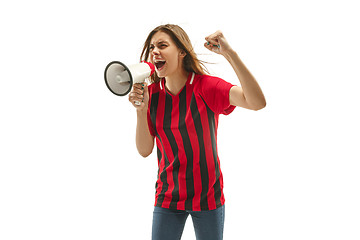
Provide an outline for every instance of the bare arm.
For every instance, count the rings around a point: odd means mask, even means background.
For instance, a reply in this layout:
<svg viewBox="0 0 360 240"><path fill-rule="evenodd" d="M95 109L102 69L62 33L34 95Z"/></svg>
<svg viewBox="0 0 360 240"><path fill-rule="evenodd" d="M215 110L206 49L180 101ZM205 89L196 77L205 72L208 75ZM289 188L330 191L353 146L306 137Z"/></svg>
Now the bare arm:
<svg viewBox="0 0 360 240"><path fill-rule="evenodd" d="M150 133L148 128L147 119L147 113L142 111L137 111L137 117L136 138L136 143L137 149L140 155L144 157L145 157L149 156L152 152L154 145L154 138Z"/></svg>
<svg viewBox="0 0 360 240"><path fill-rule="evenodd" d="M238 55L230 46L221 31L217 31L217 32L205 38L208 42L204 46L210 50L214 52L222 55L226 58L233 68L239 80L241 86L235 86L230 89L229 100L230 98L230 104L233 105L253 110L260 110L266 106L266 101L262 91L259 85L256 80L249 71L241 60Z"/></svg>
<svg viewBox="0 0 360 240"><path fill-rule="evenodd" d="M136 146L138 151L141 156L145 157L149 156L152 152L154 145L154 137L150 133L148 126L147 119L147 111L149 99L148 88L145 82L143 87L141 84L134 84L133 90L129 93L129 100L133 105L136 109L137 114L136 137ZM139 106L134 103L136 101L141 102L141 105Z"/></svg>

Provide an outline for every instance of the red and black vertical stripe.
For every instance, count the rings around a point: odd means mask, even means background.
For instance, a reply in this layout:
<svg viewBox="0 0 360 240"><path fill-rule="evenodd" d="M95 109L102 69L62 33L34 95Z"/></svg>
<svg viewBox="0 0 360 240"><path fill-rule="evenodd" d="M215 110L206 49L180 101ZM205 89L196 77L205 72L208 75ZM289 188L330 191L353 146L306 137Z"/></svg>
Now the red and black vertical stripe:
<svg viewBox="0 0 360 240"><path fill-rule="evenodd" d="M188 131L186 124L185 119L187 112L188 104L186 87L179 95L179 130L182 138L186 159L186 171L185 175L186 179L186 187L187 193L186 191L185 209L193 209L193 203L192 203L194 196L194 186L193 169L194 153L192 148L190 139Z"/></svg>
<svg viewBox="0 0 360 240"><path fill-rule="evenodd" d="M207 105L205 101L194 90L194 86L187 83L183 90L177 96L173 96L165 91L161 91L151 94L150 113L151 124L155 132L156 138L158 161L159 168L156 186L156 206L174 209L192 210L196 211L214 209L222 205L224 198L222 194L222 177L217 154L216 133L218 117Z"/></svg>

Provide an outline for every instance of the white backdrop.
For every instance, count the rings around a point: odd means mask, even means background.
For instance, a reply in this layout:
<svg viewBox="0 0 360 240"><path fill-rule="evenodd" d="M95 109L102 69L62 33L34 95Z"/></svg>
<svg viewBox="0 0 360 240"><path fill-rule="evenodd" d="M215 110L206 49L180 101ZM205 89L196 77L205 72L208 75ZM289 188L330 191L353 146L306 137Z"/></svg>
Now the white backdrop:
<svg viewBox="0 0 360 240"><path fill-rule="evenodd" d="M125 97L121 98L112 94L105 86L103 72L107 63L115 59L129 64L138 62L143 42L150 31L159 24L172 23L179 24L187 31L200 58L215 63L207 66L213 74L233 83L238 82L230 66L224 59L209 52L203 47L204 37L220 29L260 84L266 96L267 108L257 112L238 108L230 115L220 117L219 136L219 152L224 176L226 204L225 239L293 239L348 239L360 239L360 203L359 105L360 56L359 16L356 1L347 0L337 1L304 0L300 1L232 1L107 1L39 1L13 1L0 2L0 124L0 239L62 239L150 239L157 167L155 152L145 160L137 154L135 143L136 112ZM190 217L182 239L195 239Z"/></svg>

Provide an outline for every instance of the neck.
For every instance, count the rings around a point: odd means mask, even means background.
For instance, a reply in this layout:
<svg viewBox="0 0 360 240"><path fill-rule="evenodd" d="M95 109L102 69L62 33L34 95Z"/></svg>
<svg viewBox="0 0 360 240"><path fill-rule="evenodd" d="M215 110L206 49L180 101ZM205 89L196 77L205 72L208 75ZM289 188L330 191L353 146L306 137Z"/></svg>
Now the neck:
<svg viewBox="0 0 360 240"><path fill-rule="evenodd" d="M188 76L188 72L181 68L181 70L177 71L173 74L168 76L165 78L166 80L165 86L169 92L170 91L172 94L176 95L179 93L186 83Z"/></svg>

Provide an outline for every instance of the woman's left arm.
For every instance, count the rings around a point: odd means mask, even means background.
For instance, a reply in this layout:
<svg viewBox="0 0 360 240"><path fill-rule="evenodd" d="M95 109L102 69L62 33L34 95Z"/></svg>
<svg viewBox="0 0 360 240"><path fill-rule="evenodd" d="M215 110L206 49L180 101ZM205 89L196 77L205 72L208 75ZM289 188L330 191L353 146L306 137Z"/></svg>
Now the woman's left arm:
<svg viewBox="0 0 360 240"><path fill-rule="evenodd" d="M229 98L231 105L242 107L253 110L260 110L266 106L266 101L263 93L259 85L256 80L249 71L241 60L237 53L231 48L221 31L217 31L217 32L205 38L207 42L203 45L209 50L222 55L226 58L233 68L240 82L241 86L235 86L230 89Z"/></svg>

